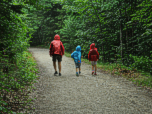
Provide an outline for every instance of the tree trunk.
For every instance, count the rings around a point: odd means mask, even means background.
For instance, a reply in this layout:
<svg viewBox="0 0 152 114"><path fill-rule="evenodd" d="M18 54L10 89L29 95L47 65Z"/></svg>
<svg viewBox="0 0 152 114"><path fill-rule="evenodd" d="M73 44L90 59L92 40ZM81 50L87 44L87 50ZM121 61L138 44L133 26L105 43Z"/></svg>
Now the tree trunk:
<svg viewBox="0 0 152 114"><path fill-rule="evenodd" d="M128 50L128 28L126 24L126 44L125 45L126 49L125 49L127 56L127 63L128 61L128 57L129 59L128 53L129 55ZM126 18L126 22L128 22L128 18L127 13L125 8L125 14L127 17Z"/></svg>
<svg viewBox="0 0 152 114"><path fill-rule="evenodd" d="M134 33L133 28L133 23L132 26L132 41L133 39L133 34L134 36L133 31ZM132 44L132 50L133 48L133 42Z"/></svg>
<svg viewBox="0 0 152 114"><path fill-rule="evenodd" d="M35 45L39 45L39 38L37 37L37 44ZM37 31L37 35L38 37L38 29Z"/></svg>
<svg viewBox="0 0 152 114"><path fill-rule="evenodd" d="M122 47L122 24L120 19L120 43L121 55L121 62L123 62L123 61L122 58L123 60L122 55L123 57L122 52L123 52ZM121 15L121 10L119 10L120 12L120 17Z"/></svg>
<svg viewBox="0 0 152 114"><path fill-rule="evenodd" d="M41 43L40 32L40 30L38 34L39 34L39 46Z"/></svg>
<svg viewBox="0 0 152 114"><path fill-rule="evenodd" d="M104 49L104 44L102 44L102 48L103 60L102 58L103 62L105 62L105 58Z"/></svg>

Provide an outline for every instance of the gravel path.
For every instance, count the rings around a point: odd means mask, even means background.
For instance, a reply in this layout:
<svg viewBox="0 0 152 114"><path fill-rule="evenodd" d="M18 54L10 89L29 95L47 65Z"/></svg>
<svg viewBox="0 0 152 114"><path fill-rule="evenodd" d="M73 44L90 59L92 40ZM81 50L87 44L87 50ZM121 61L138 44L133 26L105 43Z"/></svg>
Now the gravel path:
<svg viewBox="0 0 152 114"><path fill-rule="evenodd" d="M95 77L91 75L91 65L86 64L82 62L81 65L81 69L82 74L78 77L75 76L75 68L74 61L70 58L63 56L61 65L62 69L61 72L63 76L54 76L54 70L53 66L52 59L49 55L49 49L34 48L30 48L29 51L33 53L33 55L37 61L41 73L39 73L40 78L36 84L35 83L36 90L29 95L33 98L36 97L37 99L31 107L35 107L35 111L32 113L39 114L152 114L152 95L145 90L141 89L123 78L115 78L109 75L104 74L100 72L97 72L98 75Z"/></svg>

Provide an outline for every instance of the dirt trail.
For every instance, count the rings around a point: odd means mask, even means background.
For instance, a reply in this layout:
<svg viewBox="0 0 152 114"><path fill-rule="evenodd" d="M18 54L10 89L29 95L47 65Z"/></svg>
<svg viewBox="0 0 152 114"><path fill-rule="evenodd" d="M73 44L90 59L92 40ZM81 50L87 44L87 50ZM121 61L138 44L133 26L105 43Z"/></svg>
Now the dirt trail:
<svg viewBox="0 0 152 114"><path fill-rule="evenodd" d="M62 64L62 76L54 76L54 70L53 66L52 59L49 55L49 49L34 48L30 48L29 51L31 51L36 59L41 72L40 74L40 78L35 85L36 89L33 93L30 94L30 97L37 98L32 106L36 109L32 113L39 114L152 114L152 96L147 93L146 94L146 90L140 89L130 82L122 78L115 78L109 75L104 74L99 72L97 72L98 75L94 77L91 74L91 66L84 63L81 64L82 74L78 77L75 76L75 68L74 61L70 58L63 56L61 66Z"/></svg>

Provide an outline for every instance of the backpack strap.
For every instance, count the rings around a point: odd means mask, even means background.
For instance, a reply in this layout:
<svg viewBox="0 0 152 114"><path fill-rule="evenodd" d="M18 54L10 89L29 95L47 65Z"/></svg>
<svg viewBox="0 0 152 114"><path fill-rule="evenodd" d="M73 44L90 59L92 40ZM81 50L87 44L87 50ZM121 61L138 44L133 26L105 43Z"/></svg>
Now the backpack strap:
<svg viewBox="0 0 152 114"><path fill-rule="evenodd" d="M60 48L61 50L60 55L62 51L62 49L61 40L60 42Z"/></svg>
<svg viewBox="0 0 152 114"><path fill-rule="evenodd" d="M53 47L53 43L51 43L51 50L50 50L52 54L52 51L54 55Z"/></svg>

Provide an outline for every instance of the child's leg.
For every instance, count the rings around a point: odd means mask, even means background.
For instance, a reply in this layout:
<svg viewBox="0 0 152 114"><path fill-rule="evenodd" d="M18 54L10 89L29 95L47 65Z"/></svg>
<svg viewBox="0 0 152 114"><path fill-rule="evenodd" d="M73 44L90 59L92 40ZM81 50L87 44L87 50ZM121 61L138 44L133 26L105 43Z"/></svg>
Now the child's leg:
<svg viewBox="0 0 152 114"><path fill-rule="evenodd" d="M96 65L95 63L95 74L97 69Z"/></svg>
<svg viewBox="0 0 152 114"><path fill-rule="evenodd" d="M76 68L76 72L78 72L78 68Z"/></svg>
<svg viewBox="0 0 152 114"><path fill-rule="evenodd" d="M92 71L94 71L94 65L92 65Z"/></svg>
<svg viewBox="0 0 152 114"><path fill-rule="evenodd" d="M94 65L92 63L92 76L94 73Z"/></svg>
<svg viewBox="0 0 152 114"><path fill-rule="evenodd" d="M81 68L79 66L79 72L81 72Z"/></svg>
<svg viewBox="0 0 152 114"><path fill-rule="evenodd" d="M78 68L76 68L76 76L79 76L78 72Z"/></svg>
<svg viewBox="0 0 152 114"><path fill-rule="evenodd" d="M79 75L81 72L81 62L79 65Z"/></svg>

